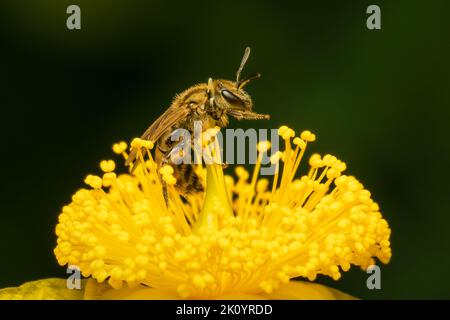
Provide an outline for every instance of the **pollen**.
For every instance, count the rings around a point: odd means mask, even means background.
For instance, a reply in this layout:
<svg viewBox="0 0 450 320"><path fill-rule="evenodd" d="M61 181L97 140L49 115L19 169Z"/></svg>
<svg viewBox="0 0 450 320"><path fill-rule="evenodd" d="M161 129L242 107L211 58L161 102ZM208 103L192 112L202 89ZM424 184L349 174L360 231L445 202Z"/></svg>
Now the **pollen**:
<svg viewBox="0 0 450 320"><path fill-rule="evenodd" d="M135 149L145 148L146 149L152 149L154 145L152 141L146 140L139 138L134 138L131 143L131 147Z"/></svg>
<svg viewBox="0 0 450 320"><path fill-rule="evenodd" d="M100 167L103 172L107 173L111 172L115 170L115 162L112 160L104 160L100 162Z"/></svg>
<svg viewBox="0 0 450 320"><path fill-rule="evenodd" d="M258 177L262 156L271 147L269 142L260 143L257 148L260 155L252 173L240 166L236 167L233 175L224 175L222 164L214 163L196 167L197 174L206 181L205 191L182 196L175 188L174 168L167 164L159 168L148 149L153 148L153 143L137 138L130 144L146 159L145 165L138 166L133 174L127 173L118 174L114 160L104 160L99 164L103 175L88 175L85 180L88 187L77 190L69 204L63 207L56 227L57 245L54 251L59 265L78 265L84 277L90 277L117 290L125 286L131 288L141 285L170 292L181 298L202 299L218 298L234 294L269 294L295 277L314 281L319 274L337 280L353 265L365 270L377 260L388 264L392 254L389 241L391 230L370 193L354 176L344 174L346 164L334 156L313 154L307 160L309 167L304 174L298 172L309 143L315 141L316 136L308 130L296 136L295 131L284 125L277 132L284 142L284 150L273 153L269 160L278 167L272 179ZM113 151L126 158L126 144L121 142L113 146ZM211 140L216 131L208 132L207 140Z"/></svg>
<svg viewBox="0 0 450 320"><path fill-rule="evenodd" d="M259 143L258 142L257 148L258 152L263 153L263 152L267 152L267 150L269 150L271 146L269 141L263 141Z"/></svg>
<svg viewBox="0 0 450 320"><path fill-rule="evenodd" d="M95 189L100 189L102 185L102 178L101 178L98 176L92 175L88 175L85 179L85 183Z"/></svg>
<svg viewBox="0 0 450 320"><path fill-rule="evenodd" d="M115 143L112 148L114 153L118 154L122 154L127 148L127 143L123 141L120 142L116 143Z"/></svg>

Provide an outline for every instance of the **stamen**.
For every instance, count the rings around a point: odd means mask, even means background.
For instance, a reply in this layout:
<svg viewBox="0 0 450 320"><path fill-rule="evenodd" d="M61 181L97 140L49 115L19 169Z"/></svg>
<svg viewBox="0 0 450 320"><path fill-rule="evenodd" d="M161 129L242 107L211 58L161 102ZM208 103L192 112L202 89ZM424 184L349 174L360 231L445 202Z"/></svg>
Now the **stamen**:
<svg viewBox="0 0 450 320"><path fill-rule="evenodd" d="M203 135L203 149L214 161L205 166L196 165L195 171L201 180L206 182L206 192L183 197L177 192L174 168L168 165L158 167L151 154L153 143L140 139L134 139L130 146L136 149L140 164L133 174L117 174L115 161L105 160L100 163L102 176L88 175L85 180L90 189L81 189L73 197L71 203L63 208L56 229L58 240L55 254L60 265L74 264L79 266L84 276L93 278L100 282L107 281L112 288L120 289L124 283L131 287L141 284L172 292L182 298L213 298L233 293L254 294L269 293L296 277L303 277L312 281L321 273L336 280L353 264L366 269L377 258L385 264L391 258L390 229L368 191L354 177L341 175L346 168L345 163L330 155L312 155L309 160L309 174L296 176L308 143L315 140L315 135L305 130L297 137L292 129L282 125L278 130L285 143L285 150L276 152L270 159L276 168L272 182L265 178L258 178L263 154L271 147L267 141L258 145L258 158L251 177L243 167L236 167L236 180L223 174L216 128ZM125 142L113 145L113 151L127 159ZM163 187L167 189L167 205L163 193Z"/></svg>

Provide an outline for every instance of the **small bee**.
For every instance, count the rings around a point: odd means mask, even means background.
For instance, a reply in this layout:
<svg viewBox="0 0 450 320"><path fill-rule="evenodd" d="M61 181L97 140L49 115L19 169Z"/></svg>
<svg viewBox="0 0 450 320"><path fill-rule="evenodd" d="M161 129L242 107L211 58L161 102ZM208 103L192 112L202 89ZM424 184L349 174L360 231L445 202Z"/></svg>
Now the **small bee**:
<svg viewBox="0 0 450 320"><path fill-rule="evenodd" d="M269 119L270 115L259 114L252 111L253 103L248 93L243 90L244 86L252 80L259 78L260 73L241 80L240 76L250 54L250 48L247 47L237 72L235 81L209 78L208 83L202 83L195 85L176 95L171 105L143 134L141 138L155 143L155 160L158 165L167 163L169 155L182 141L172 141L171 135L175 129L182 128L188 130L192 135L194 131L194 125L195 121L201 121L203 131L216 126L225 128L229 121L228 117L231 116L239 120L244 119L252 120L263 119ZM175 186L180 193L184 195L204 190L192 164L180 164L173 167L177 182ZM139 159L137 155L138 150L132 149L126 163L133 171L138 164Z"/></svg>

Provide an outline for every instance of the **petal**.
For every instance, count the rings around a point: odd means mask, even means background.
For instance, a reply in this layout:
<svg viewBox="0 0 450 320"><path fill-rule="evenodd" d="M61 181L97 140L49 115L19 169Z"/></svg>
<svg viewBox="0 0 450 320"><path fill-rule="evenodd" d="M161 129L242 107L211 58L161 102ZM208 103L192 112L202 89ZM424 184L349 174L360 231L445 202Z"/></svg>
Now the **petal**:
<svg viewBox="0 0 450 320"><path fill-rule="evenodd" d="M49 278L25 283L18 287L5 288L0 290L0 300L79 300L83 299L84 291L85 290L67 289L67 279Z"/></svg>
<svg viewBox="0 0 450 320"><path fill-rule="evenodd" d="M132 288L128 287L124 287L120 289L114 289L105 283L99 283L95 280L90 278L86 286L84 298L86 300L178 300L182 298L174 291L152 288L143 285L139 285Z"/></svg>
<svg viewBox="0 0 450 320"><path fill-rule="evenodd" d="M286 284L281 286L269 294L261 294L269 299L278 300L355 300L356 298L350 295L344 293L338 290L319 284L301 281L291 281Z"/></svg>

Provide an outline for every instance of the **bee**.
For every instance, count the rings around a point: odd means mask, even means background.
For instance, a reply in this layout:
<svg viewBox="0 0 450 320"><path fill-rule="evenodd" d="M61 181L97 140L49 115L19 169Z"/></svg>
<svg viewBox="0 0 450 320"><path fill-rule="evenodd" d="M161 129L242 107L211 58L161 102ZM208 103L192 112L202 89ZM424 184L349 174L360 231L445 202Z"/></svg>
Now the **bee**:
<svg viewBox="0 0 450 320"><path fill-rule="evenodd" d="M241 73L250 55L250 48L247 46L237 72L235 81L209 78L208 82L197 84L176 95L171 105L160 117L156 119L142 135L141 139L152 141L155 145L155 160L158 166L167 162L171 153L182 141L174 141L170 138L174 130L181 128L188 130L192 135L194 131L194 125L195 121L201 121L203 131L216 126L222 128L228 125L230 116L239 120L245 119L250 120L269 119L270 115L254 113L251 96L243 89L249 82L260 77L259 73L249 77L241 79ZM193 164L180 164L173 167L174 175L177 180L175 187L182 195L203 191L203 186L197 175ZM139 163L138 150L132 149L125 164L131 167L132 172Z"/></svg>

